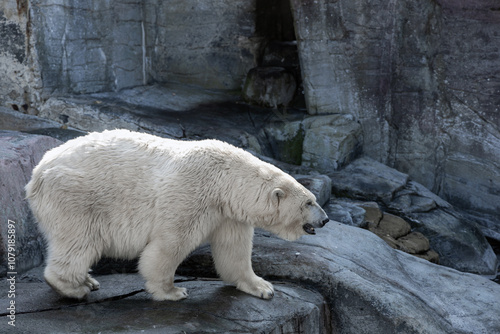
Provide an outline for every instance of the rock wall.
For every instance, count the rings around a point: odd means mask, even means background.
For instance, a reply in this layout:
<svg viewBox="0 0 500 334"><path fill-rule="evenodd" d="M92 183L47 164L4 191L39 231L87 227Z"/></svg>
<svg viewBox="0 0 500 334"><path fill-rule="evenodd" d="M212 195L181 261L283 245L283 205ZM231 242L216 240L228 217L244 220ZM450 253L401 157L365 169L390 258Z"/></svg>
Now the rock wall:
<svg viewBox="0 0 500 334"><path fill-rule="evenodd" d="M259 38L254 38L255 28L255 1L238 0L234 1L213 1L179 0L168 1L152 0L144 0L146 26L147 52L151 60L151 80L158 82L172 81L198 85L209 88L239 90L249 69L255 66Z"/></svg>
<svg viewBox="0 0 500 334"><path fill-rule="evenodd" d="M63 0L30 0L30 12L36 50L40 64L40 69L43 80L43 92L48 96L55 93L89 93L114 90L146 83L143 55L143 33L144 25L143 20L142 1L131 1L113 0L109 1Z"/></svg>
<svg viewBox="0 0 500 334"><path fill-rule="evenodd" d="M66 0L31 0L32 27L35 33L36 49L41 65L45 93L91 93L116 90L156 82L180 82L221 89L240 89L245 75L254 64L256 43L252 42L255 23L253 15L255 4L247 1L233 1L201 2L197 1L119 0L102 1Z"/></svg>
<svg viewBox="0 0 500 334"><path fill-rule="evenodd" d="M493 215L498 222L500 209L500 120L499 115L500 78L498 68L500 56L500 14L498 3L493 0L455 2L447 0L416 2L412 1L320 0L316 1L292 0L308 112L315 114L338 112L354 115L362 122L365 154L408 174L416 180L451 202L467 209Z"/></svg>
<svg viewBox="0 0 500 334"><path fill-rule="evenodd" d="M12 109L24 112L31 111L40 102L38 91L41 86L40 78L38 74L37 67L36 57L33 57L32 48L29 36L30 32L28 14L28 0L7 0L0 3L0 106L7 106Z"/></svg>

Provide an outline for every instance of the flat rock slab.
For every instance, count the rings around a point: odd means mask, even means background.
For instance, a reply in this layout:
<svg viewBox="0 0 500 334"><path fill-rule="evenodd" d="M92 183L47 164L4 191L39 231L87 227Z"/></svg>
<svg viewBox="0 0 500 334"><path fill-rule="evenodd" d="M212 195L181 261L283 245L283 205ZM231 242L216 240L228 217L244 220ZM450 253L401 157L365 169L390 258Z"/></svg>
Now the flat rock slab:
<svg viewBox="0 0 500 334"><path fill-rule="evenodd" d="M173 302L169 301L161 302L153 301L144 290L144 281L139 274L114 274L95 277L101 282L101 289L90 294L88 300L81 302L61 298L46 284L38 279L26 283L24 279L16 284L16 310L15 327L9 326L4 307L1 316L0 333L8 329L10 333L109 333L113 332L136 333L267 333L285 332L290 333L322 333L325 327L323 297L315 292L287 284L275 284L275 297L269 301L259 299L239 291L233 287L216 280L200 280L179 278L177 284L188 289L189 297L183 301ZM7 281L3 280L0 285L2 291L8 291ZM2 305L8 305L9 301L6 293L2 295Z"/></svg>

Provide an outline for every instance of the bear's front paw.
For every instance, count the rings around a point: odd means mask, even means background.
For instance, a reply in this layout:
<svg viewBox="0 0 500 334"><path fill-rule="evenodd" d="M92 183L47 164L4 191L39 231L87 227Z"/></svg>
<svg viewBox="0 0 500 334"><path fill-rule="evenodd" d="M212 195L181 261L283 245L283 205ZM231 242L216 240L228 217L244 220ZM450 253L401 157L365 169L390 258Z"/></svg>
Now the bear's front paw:
<svg viewBox="0 0 500 334"><path fill-rule="evenodd" d="M269 299L273 298L274 294L274 289L272 284L259 277L255 277L257 278L251 281L240 282L236 285L238 289L245 292L263 299Z"/></svg>

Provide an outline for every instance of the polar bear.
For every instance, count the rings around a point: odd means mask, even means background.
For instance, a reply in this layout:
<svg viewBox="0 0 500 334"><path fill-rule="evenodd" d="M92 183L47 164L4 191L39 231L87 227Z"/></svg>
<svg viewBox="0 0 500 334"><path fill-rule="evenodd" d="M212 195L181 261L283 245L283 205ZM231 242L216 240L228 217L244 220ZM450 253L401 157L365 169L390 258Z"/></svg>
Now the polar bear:
<svg viewBox="0 0 500 334"><path fill-rule="evenodd" d="M254 228L262 228L288 240L294 240L305 234L313 234L328 221L328 217L317 203L314 195L290 176L274 166L262 161L245 151L218 140L178 141L126 130L115 130L90 134L69 141L47 152L33 171L32 177L26 188L27 199L48 244L46 265L44 276L47 283L62 296L82 299L92 290L99 289L99 283L88 274L89 268L103 256L124 259L139 258L138 270L146 281L145 287L154 300L179 300L187 297L186 288L174 287L174 275L177 267L197 246L209 241L217 271L223 280L250 294L266 299L273 298L273 285L254 274L251 263L252 243Z"/></svg>

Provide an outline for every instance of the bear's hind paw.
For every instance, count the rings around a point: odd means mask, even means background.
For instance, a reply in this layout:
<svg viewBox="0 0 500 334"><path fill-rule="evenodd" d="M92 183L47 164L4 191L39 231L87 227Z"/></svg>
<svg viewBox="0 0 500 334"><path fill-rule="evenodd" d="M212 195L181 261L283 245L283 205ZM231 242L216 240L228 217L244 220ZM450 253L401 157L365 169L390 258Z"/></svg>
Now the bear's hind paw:
<svg viewBox="0 0 500 334"><path fill-rule="evenodd" d="M100 287L100 283L88 274L86 279L84 283L85 285L89 287L91 291L94 291L99 289Z"/></svg>

